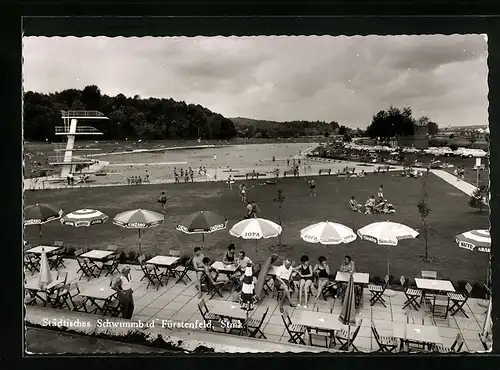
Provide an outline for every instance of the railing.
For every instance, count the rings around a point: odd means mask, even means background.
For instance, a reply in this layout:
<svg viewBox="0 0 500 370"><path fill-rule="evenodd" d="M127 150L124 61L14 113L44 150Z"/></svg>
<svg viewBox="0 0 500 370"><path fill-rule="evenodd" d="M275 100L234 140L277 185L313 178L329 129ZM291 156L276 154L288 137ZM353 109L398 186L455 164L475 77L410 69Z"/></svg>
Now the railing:
<svg viewBox="0 0 500 370"><path fill-rule="evenodd" d="M56 126L55 129L55 134L63 135L80 134L85 134L102 135L103 133L98 131L95 127L89 126L77 126L75 132L70 132L70 127L68 126Z"/></svg>
<svg viewBox="0 0 500 370"><path fill-rule="evenodd" d="M107 117L102 113L98 111L86 110L72 110L68 111L61 111L61 114L62 118L102 118L107 119Z"/></svg>

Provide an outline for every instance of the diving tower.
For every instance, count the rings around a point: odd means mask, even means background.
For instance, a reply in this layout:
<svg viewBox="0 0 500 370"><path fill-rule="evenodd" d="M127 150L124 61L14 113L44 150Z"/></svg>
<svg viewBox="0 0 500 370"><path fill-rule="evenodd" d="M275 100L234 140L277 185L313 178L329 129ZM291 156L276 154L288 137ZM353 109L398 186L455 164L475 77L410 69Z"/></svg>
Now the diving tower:
<svg viewBox="0 0 500 370"><path fill-rule="evenodd" d="M73 152L80 151L89 151L93 149L84 148L78 149L74 148L76 136L96 136L104 134L92 126L78 126L79 120L105 120L110 119L100 112L87 110L71 110L69 111L61 111L61 116L63 120L63 126L55 126L55 135L67 136L67 141L65 146L60 144L55 146L56 156L49 158L49 164L62 166L61 177L65 178L71 173L75 172L76 165L91 165L97 162L86 158L73 157Z"/></svg>

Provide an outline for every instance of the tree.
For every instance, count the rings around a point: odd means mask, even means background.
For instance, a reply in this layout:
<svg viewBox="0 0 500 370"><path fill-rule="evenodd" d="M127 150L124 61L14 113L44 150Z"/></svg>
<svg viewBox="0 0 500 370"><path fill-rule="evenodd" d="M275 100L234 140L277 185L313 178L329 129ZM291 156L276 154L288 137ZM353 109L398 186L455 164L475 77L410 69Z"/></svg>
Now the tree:
<svg viewBox="0 0 500 370"><path fill-rule="evenodd" d="M454 134L450 134L449 137L449 139L453 139L455 135Z"/></svg>
<svg viewBox="0 0 500 370"><path fill-rule="evenodd" d="M427 123L428 133L428 134L433 136L438 134L439 130L439 127L437 123L431 121Z"/></svg>
<svg viewBox="0 0 500 370"><path fill-rule="evenodd" d="M276 196L273 200L277 206L279 210L279 225L282 226L283 219L282 210L283 203L285 199L285 197L284 197L281 189L278 189L277 194L277 198ZM279 245L281 248L282 244L282 233L280 233L279 236Z"/></svg>
<svg viewBox="0 0 500 370"><path fill-rule="evenodd" d="M449 145L449 147L452 151L456 151L458 149L458 145L454 143L453 143Z"/></svg>
<svg viewBox="0 0 500 370"><path fill-rule="evenodd" d="M422 186L422 196L421 201L417 204L418 211L420 215L422 228L422 233L424 237L425 249L425 255L424 257L426 261L429 259L428 250L428 224L427 219L431 211L427 203L428 199L428 195L426 187L427 183L426 177L424 176Z"/></svg>
<svg viewBox="0 0 500 370"><path fill-rule="evenodd" d="M85 87L81 93L81 95L80 99L85 106L86 106L88 110L100 110L101 106L101 92L97 85L90 85Z"/></svg>
<svg viewBox="0 0 500 370"><path fill-rule="evenodd" d="M324 135L324 137L328 139L330 135L330 133L329 132L325 132Z"/></svg>
<svg viewBox="0 0 500 370"><path fill-rule="evenodd" d="M415 119L412 116L412 112L410 107L406 107L401 109L392 106L386 110L379 111L372 119L372 123L367 127L366 134L372 138L381 138L386 140L398 136L410 136L414 134Z"/></svg>
<svg viewBox="0 0 500 370"><path fill-rule="evenodd" d="M344 136L343 134L343 142L350 143L348 142L352 142L352 139L350 135L349 134L345 134Z"/></svg>
<svg viewBox="0 0 500 370"><path fill-rule="evenodd" d="M338 134L341 135L346 135L348 132L348 130L346 126L343 125L339 127Z"/></svg>
<svg viewBox="0 0 500 370"><path fill-rule="evenodd" d="M471 145L471 147L474 147L474 145L477 140L477 136L475 132L473 132L469 138L469 141Z"/></svg>
<svg viewBox="0 0 500 370"><path fill-rule="evenodd" d="M474 191L469 200L469 204L472 208L476 208L478 212L481 212L488 207L489 191L489 189L487 185L482 185Z"/></svg>

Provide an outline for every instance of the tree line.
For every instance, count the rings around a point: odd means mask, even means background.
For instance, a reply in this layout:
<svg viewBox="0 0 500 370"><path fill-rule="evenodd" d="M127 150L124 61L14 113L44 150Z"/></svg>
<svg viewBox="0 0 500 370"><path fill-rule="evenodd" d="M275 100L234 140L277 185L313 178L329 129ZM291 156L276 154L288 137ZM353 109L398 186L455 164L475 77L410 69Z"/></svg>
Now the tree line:
<svg viewBox="0 0 500 370"><path fill-rule="evenodd" d="M202 106L174 100L153 98L142 99L139 95L130 98L120 94L113 97L101 93L99 86L89 85L82 90L69 89L58 92L46 94L28 91L24 93L23 129L25 139L33 141L48 141L65 140L65 138L55 136L55 126L62 126L61 110L97 110L107 116L110 120L100 120L96 126L104 135L100 137L104 140L155 140L178 139L228 140L235 137L254 138L287 138L305 136L328 135L340 129L336 121L328 123L319 121L313 122L305 121L279 122L245 119L247 118L227 118Z"/></svg>
<svg viewBox="0 0 500 370"><path fill-rule="evenodd" d="M425 133L431 136L437 134L439 129L438 124L432 121L427 117L424 116L419 118L413 117L411 107L405 107L401 109L392 106L385 110L382 110L373 116L371 124L368 127L366 131L366 135L372 138L377 138L388 139L396 137L409 136L413 136L417 130L423 129Z"/></svg>

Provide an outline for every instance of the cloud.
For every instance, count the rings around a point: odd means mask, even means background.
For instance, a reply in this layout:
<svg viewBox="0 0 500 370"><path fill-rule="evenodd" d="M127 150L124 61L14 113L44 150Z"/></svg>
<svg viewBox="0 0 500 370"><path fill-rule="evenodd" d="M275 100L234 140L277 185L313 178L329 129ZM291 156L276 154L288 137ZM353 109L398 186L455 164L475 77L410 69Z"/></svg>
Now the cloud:
<svg viewBox="0 0 500 370"><path fill-rule="evenodd" d="M416 115L426 115L441 126L487 124L487 45L483 35L400 36L334 37L327 36L293 37L282 36L272 37L118 38L30 37L24 39L24 89L42 92L50 92L96 84L104 93L112 96L121 93L131 96L170 98L203 105L228 117L238 116L282 121L287 120L334 120L351 127L366 127L375 113L392 105L400 107L411 106Z"/></svg>

